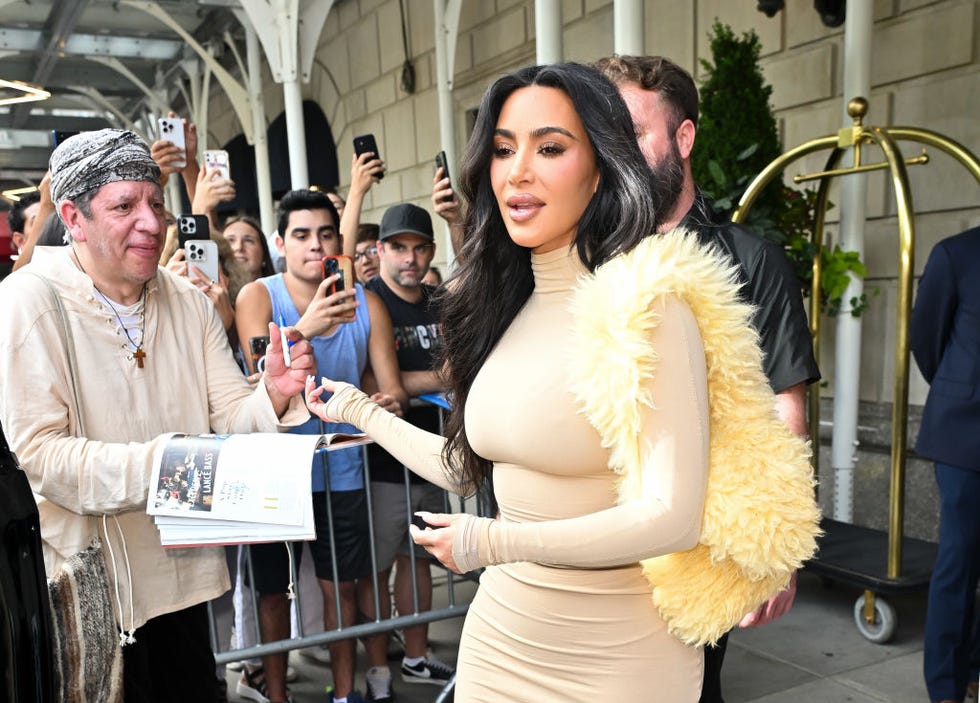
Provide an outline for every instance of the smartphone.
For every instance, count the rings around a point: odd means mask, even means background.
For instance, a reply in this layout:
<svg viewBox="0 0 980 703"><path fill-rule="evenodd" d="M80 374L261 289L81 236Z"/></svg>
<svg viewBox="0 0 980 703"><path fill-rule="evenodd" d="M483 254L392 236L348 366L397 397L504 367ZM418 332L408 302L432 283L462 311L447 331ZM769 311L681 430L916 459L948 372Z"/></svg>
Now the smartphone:
<svg viewBox="0 0 980 703"><path fill-rule="evenodd" d="M161 117L158 121L160 139L169 141L181 149L185 151L185 160L173 161L168 165L178 168L184 168L186 165L186 146L183 120L179 118Z"/></svg>
<svg viewBox="0 0 980 703"><path fill-rule="evenodd" d="M176 219L179 248L186 248L186 243L190 240L210 240L209 221L206 215L181 214Z"/></svg>
<svg viewBox="0 0 980 703"><path fill-rule="evenodd" d="M369 134L360 135L353 138L354 151L356 156L360 156L361 154L370 152L380 159L380 153L374 135L369 133ZM380 181L384 176L383 171L376 176Z"/></svg>
<svg viewBox="0 0 980 703"><path fill-rule="evenodd" d="M220 177L224 179L230 179L230 175L229 156L227 150L205 150L204 157L206 168L210 170L214 169L218 169L220 173Z"/></svg>
<svg viewBox="0 0 980 703"><path fill-rule="evenodd" d="M197 267L206 278L215 281L219 278L218 244L213 240L191 239L186 242L184 249L189 272L192 265Z"/></svg>
<svg viewBox="0 0 980 703"><path fill-rule="evenodd" d="M53 146L56 148L67 139L80 133L78 130L53 130L51 133Z"/></svg>
<svg viewBox="0 0 980 703"><path fill-rule="evenodd" d="M426 522L422 517L418 515L413 513L411 520L412 524L419 528L420 530L424 530L428 527L433 527Z"/></svg>
<svg viewBox="0 0 980 703"><path fill-rule="evenodd" d="M332 294L350 287L354 285L353 263L351 257L343 255L324 257L321 262L323 279L340 272L341 277L331 285L330 289L328 294Z"/></svg>
<svg viewBox="0 0 980 703"><path fill-rule="evenodd" d="M266 351L270 342L270 336L256 336L249 339L249 350L252 363L252 368L254 372L264 372Z"/></svg>
<svg viewBox="0 0 980 703"><path fill-rule="evenodd" d="M436 168L443 168L443 178L450 179L449 187L453 188L448 165L448 163L445 151L441 151L436 155L435 160ZM447 202L452 200L452 196L445 196L442 202Z"/></svg>

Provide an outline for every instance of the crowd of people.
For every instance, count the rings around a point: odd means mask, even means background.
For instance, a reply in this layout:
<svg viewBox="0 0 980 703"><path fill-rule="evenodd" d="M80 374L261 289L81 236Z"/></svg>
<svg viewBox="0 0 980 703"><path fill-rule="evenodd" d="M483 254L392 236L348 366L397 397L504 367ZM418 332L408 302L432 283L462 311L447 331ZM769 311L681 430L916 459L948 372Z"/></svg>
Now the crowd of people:
<svg viewBox="0 0 980 703"><path fill-rule="evenodd" d="M454 183L439 168L433 176L431 210L448 225L457 262L446 281L433 265L437 240L429 211L410 202L391 205L377 223L360 222L365 196L386 170L377 153L354 155L346 200L330 190L294 190L281 195L274 233L247 214L220 217L220 204L234 197L234 182L197 162L194 125L185 125L186 152L163 139L149 146L131 132L110 129L73 136L56 149L42 187L10 213L20 259L0 290L24 303L0 309L0 422L38 497L48 573L100 535L112 548L109 564L124 642L122 678L126 701L214 701L225 695L209 644L206 603L213 602L221 640L230 638L231 587L254 589L259 601L254 643L289 639L292 573L308 560L315 576L297 585L316 605L324 630L339 628L432 606L431 569L436 562L457 573L484 570L463 629L455 670L432 655L425 624L404 629L403 682L444 684L455 676L457 701L588 701L656 688L656 701L722 703L721 674L728 629L764 625L791 609L796 570L812 551L817 519L806 458L805 388L819 379L799 286L781 250L738 225L719 222L691 176L690 156L696 147L698 93L689 73L665 58L616 56L595 63L526 67L491 83ZM317 539L304 543L254 545L248 574L238 548L164 551L144 510L153 453L169 432L329 432L362 430L374 439L365 465L357 448L317 456L311 467ZM797 507L786 523L796 542L766 545L715 509L728 476L715 452L735 397L751 399L738 420L778 445L783 479L751 507L728 495L728 509L765 517L767 498ZM364 696L355 689L355 640L330 643L331 701L395 701L386 634L364 640L369 661ZM161 192L166 179L180 176L194 214L206 216L222 262L215 278L187 260ZM244 664L237 692L260 703L289 701L287 655L272 654ZM445 513L444 491L466 495L490 491L495 514ZM699 585L717 583L714 569L728 569L726 607L695 598ZM453 403L442 432L436 409L411 400L427 393L448 393ZM325 258L350 257L356 281L325 271ZM687 594L672 591L664 569L689 568ZM181 652L182 677L158 665L164 653ZM39 243L46 221L61 241ZM764 551L765 558L749 565L740 558ZM72 375L71 355L84 361Z"/></svg>

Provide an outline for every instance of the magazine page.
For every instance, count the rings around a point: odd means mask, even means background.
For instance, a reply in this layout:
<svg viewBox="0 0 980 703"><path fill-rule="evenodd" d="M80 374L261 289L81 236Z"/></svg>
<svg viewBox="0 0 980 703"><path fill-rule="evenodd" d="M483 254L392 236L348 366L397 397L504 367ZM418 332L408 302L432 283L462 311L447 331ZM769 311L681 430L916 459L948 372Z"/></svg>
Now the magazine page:
<svg viewBox="0 0 980 703"><path fill-rule="evenodd" d="M148 514L212 520L242 521L295 526L303 524L311 489L311 465L316 447L328 440L322 436L281 433L255 433L227 435L193 435L175 434L159 449L155 458L147 509Z"/></svg>

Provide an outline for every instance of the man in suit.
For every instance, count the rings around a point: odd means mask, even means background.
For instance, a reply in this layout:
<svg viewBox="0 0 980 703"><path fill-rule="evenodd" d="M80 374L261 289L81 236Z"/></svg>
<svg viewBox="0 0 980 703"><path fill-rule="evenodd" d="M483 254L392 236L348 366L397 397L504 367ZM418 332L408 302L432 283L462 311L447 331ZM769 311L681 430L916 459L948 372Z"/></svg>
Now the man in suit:
<svg viewBox="0 0 980 703"><path fill-rule="evenodd" d="M963 700L969 684L974 694L980 665L980 634L977 630L974 603L980 568L980 511L977 504L980 490L980 306L980 226L941 241L932 250L920 280L911 321L911 349L918 366L930 386L915 450L935 462L935 473L940 495L939 547L928 595L924 655L924 672L930 699L942 703L958 703Z"/></svg>

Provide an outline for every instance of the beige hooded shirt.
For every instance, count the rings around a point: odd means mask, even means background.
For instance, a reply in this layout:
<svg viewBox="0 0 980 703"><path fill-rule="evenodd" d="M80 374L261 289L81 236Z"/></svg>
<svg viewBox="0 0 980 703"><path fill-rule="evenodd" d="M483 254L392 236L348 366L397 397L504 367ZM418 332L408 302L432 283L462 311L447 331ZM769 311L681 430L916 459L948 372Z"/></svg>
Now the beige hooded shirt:
<svg viewBox="0 0 980 703"><path fill-rule="evenodd" d="M116 320L97 295L90 278L73 265L67 247L41 252L31 264L0 282L0 422L37 496L47 574L54 575L66 558L88 546L97 535L104 540L101 515L115 516L122 536L110 516L107 523L109 542L104 547L112 593L119 592L123 629L136 629L149 619L214 598L230 587L224 556L220 548L162 549L156 527L145 511L154 449L172 432L219 433L273 432L303 423L309 415L298 395L281 419L277 418L263 383L252 390L235 361L220 320L211 302L188 282L160 269L148 284L145 303L144 368L137 367ZM81 408L74 407L61 321L49 288L33 273L46 277L60 294L72 331L78 369L77 385ZM86 436L78 436L78 413L83 418Z"/></svg>

